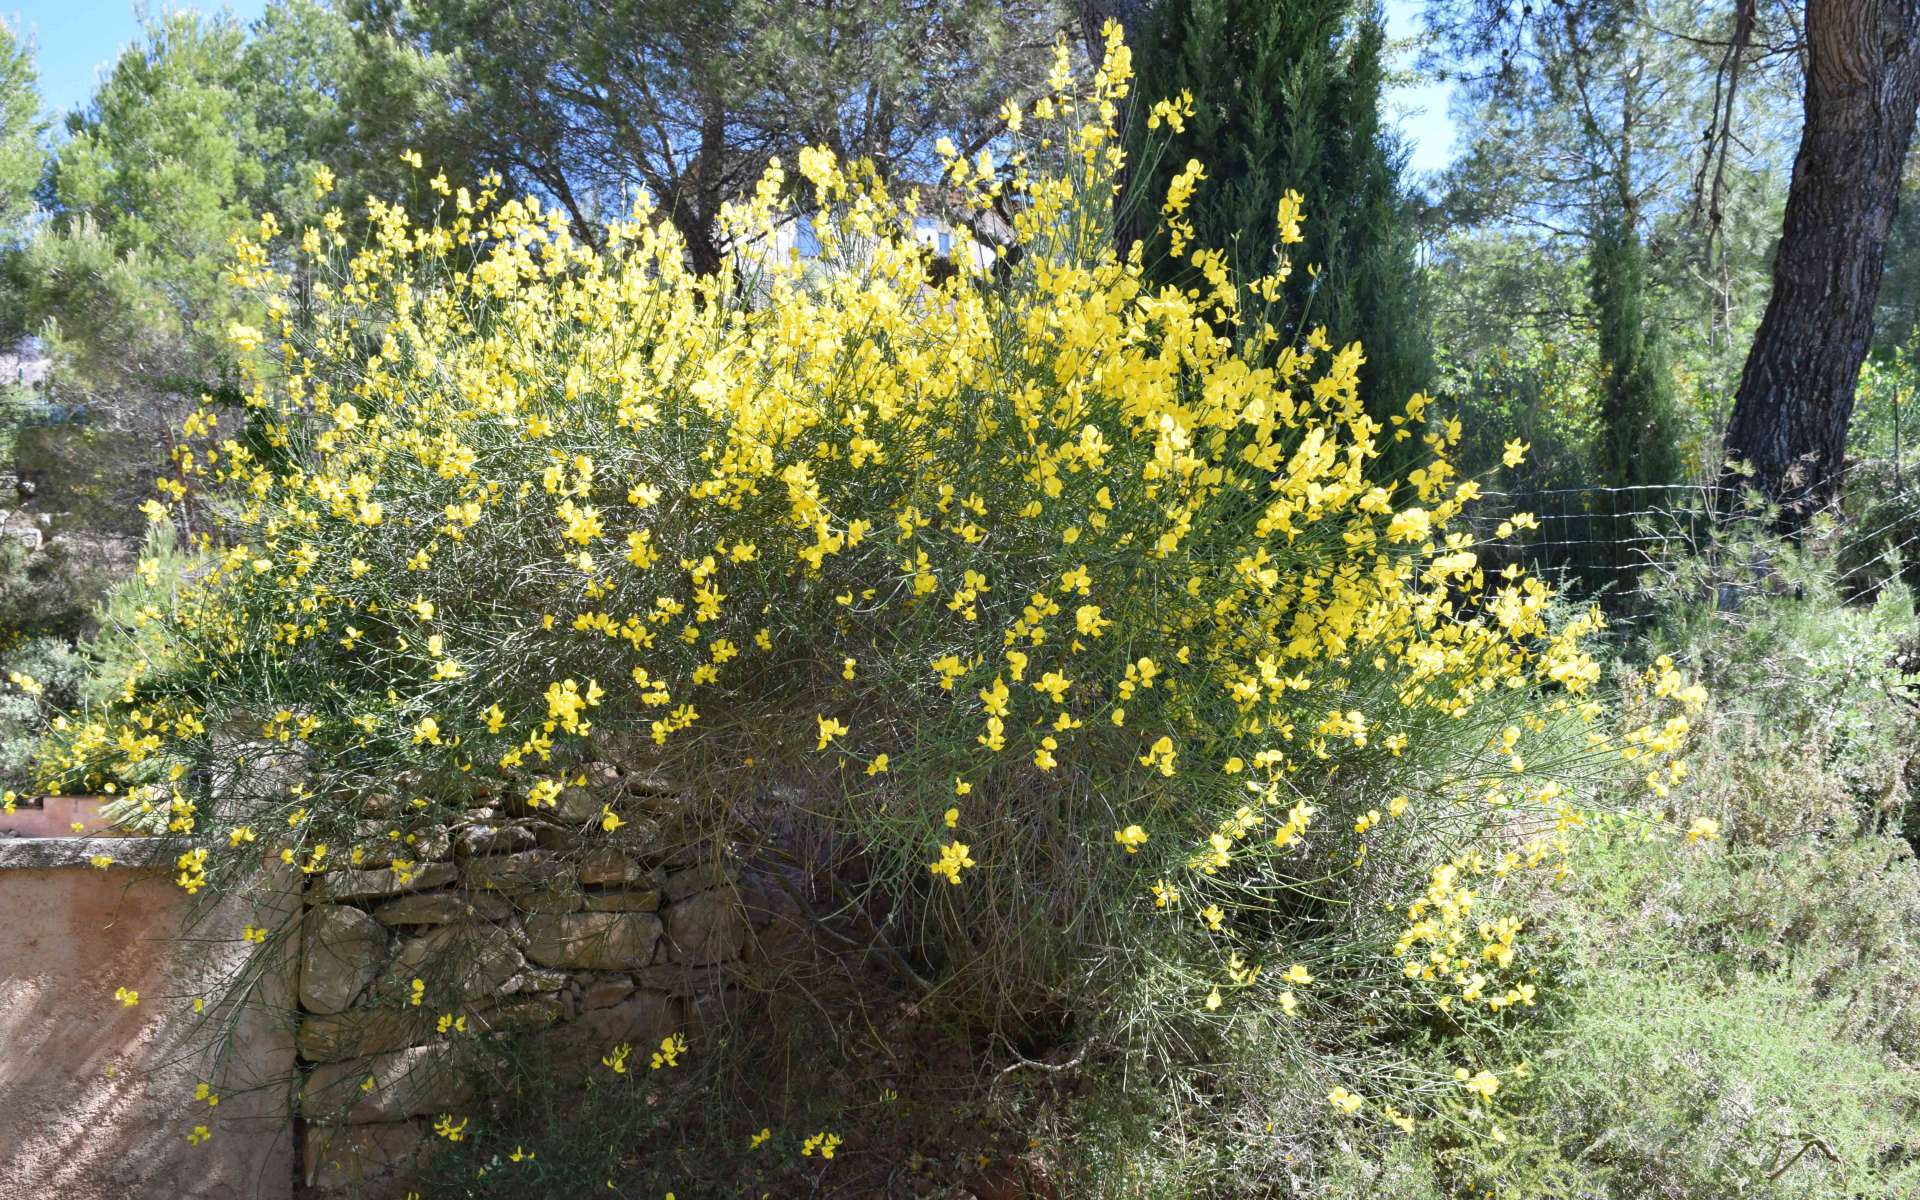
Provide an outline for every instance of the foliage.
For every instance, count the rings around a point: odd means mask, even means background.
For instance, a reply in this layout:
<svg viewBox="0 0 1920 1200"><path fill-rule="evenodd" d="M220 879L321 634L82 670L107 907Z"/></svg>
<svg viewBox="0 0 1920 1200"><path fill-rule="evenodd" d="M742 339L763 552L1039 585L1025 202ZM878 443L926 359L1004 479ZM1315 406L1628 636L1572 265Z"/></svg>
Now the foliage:
<svg viewBox="0 0 1920 1200"><path fill-rule="evenodd" d="M1836 1197L1908 1196L1917 1182L1911 1135L1920 1106L1920 961L1912 950L1920 919L1920 871L1909 845L1920 700L1912 667L1917 625L1908 596L1894 588L1868 607L1844 604L1829 562L1768 539L1738 538L1674 573L1648 648L1673 647L1712 685L1713 701L1697 723L1689 808L1718 822L1710 837L1649 840L1644 822L1607 824L1574 855L1578 884L1545 913L1541 936L1554 945L1554 1019L1518 1036L1507 1051L1530 1062L1530 1079L1498 1096L1505 1144L1471 1143L1445 1157L1467 1168L1467 1183L1516 1195Z"/></svg>
<svg viewBox="0 0 1920 1200"><path fill-rule="evenodd" d="M1247 276L1266 272L1282 251L1315 267L1289 278L1283 290L1281 340L1290 343L1323 325L1336 346L1359 341L1367 354L1358 377L1373 416L1383 423L1431 379L1432 358L1415 261L1415 239L1398 176L1398 148L1381 118L1383 32L1377 16L1345 0L1294 0L1282 4L1237 0L1169 0L1155 5L1140 50L1143 89L1150 96L1181 98L1180 110L1164 120L1150 115L1134 133L1138 178L1129 181L1143 210L1136 231L1155 282L1205 289L1214 270L1202 256L1206 248L1221 249L1230 268ZM1204 164L1206 184L1183 210L1180 226L1160 224L1146 209L1159 208L1198 162ZM1278 244L1274 216L1290 192L1300 195L1311 220L1297 249ZM1408 465L1388 456L1387 464L1400 471Z"/></svg>
<svg viewBox="0 0 1920 1200"><path fill-rule="evenodd" d="M39 179L44 153L39 140L45 126L39 114L38 79L30 49L8 25L0 22L0 230L9 241L16 236L32 205L32 193Z"/></svg>
<svg viewBox="0 0 1920 1200"><path fill-rule="evenodd" d="M1672 428L1640 447L1658 454L1676 444L1682 473L1709 473L1748 342L1766 301L1771 252L1784 200L1784 170L1793 150L1797 67L1784 49L1791 23L1780 5L1759 5L1761 19L1735 88L1721 74L1736 5L1596 0L1546 6L1517 6L1473 0L1433 0L1426 12L1435 37L1427 62L1461 82L1464 151L1440 181L1434 283L1441 308L1460 307L1478 327L1463 332L1443 320L1436 342L1456 359L1469 346L1547 321L1566 324L1560 343L1586 342L1597 356L1586 392L1600 402L1616 380L1674 394ZM1580 483L1614 478L1619 462L1595 456L1580 463ZM1643 335L1664 346L1672 361L1646 360L1621 338ZM1735 132L1723 153L1702 153L1702 130ZM1569 275L1609 285L1569 304ZM1501 274L1485 285L1473 277L1491 266ZM1623 369L1609 373L1606 365L1624 351ZM1525 254L1489 252L1524 246Z"/></svg>
<svg viewBox="0 0 1920 1200"><path fill-rule="evenodd" d="M1644 250L1636 233L1617 214L1601 218L1603 226L1593 234L1590 255L1590 282L1597 321L1598 356L1601 376L1600 427L1595 456L1600 482L1616 487L1677 482L1680 476L1672 379L1659 329L1649 327L1645 317Z"/></svg>
<svg viewBox="0 0 1920 1200"><path fill-rule="evenodd" d="M1418 433L1428 459L1396 490L1368 478L1386 432L1359 400L1360 347L1274 346L1272 305L1293 264L1192 295L1150 288L1140 261L1115 254L1111 224L1129 60L1115 30L1091 90L1074 88L1063 44L1044 97L1006 113L1022 145L1071 151L1059 173L1011 158L1012 183L954 152L946 181L982 208L1013 188L1017 247L999 273L965 272L935 287L910 231L914 212L863 165L810 147L797 165L821 217L822 264L750 252L701 278L675 226L643 204L587 247L557 209L432 181L447 201L437 225L375 200L367 241L263 219L234 271L268 321L230 331L249 378L244 429L201 407L161 493L219 517L190 581L137 611L142 646L101 703L60 722L44 759L50 785L131 788L134 806L168 822L183 889L215 891L253 879L252 838L309 875L360 863L364 818L402 791L398 834L455 818L475 791L522 809L554 806L583 759L613 743L697 790L715 835L753 845L763 808L807 844L852 837L864 860L850 905L881 913L915 1004L960 1028L1045 1046L1064 1038L1210 1116L1163 1129L1202 1156L1249 1144L1263 1162L1283 1152L1279 1139L1246 1140L1275 1069L1291 1071L1298 1103L1357 1127L1422 1121L1472 1089L1399 1053L1395 1031L1498 1029L1536 1002L1519 881L1552 873L1616 763L1656 792L1672 785L1697 690L1664 664L1646 676L1661 712L1616 737L1582 645L1598 618L1553 613L1551 589L1515 570L1489 577L1460 521L1478 489L1449 465L1450 426ZM787 215L779 165L726 217L729 238L758 247ZM240 743L277 748L300 772L231 770ZM1251 331L1237 342L1215 333L1216 311ZM1394 428L1424 431L1417 397Z"/></svg>
<svg viewBox="0 0 1920 1200"><path fill-rule="evenodd" d="M614 4L570 2L506 8L481 0L436 0L407 4L362 0L349 7L366 45L394 91L412 97L424 148L441 160L495 170L513 186L552 198L567 212L577 238L595 240L606 219L622 214L640 187L677 227L700 272L716 272L729 248L720 206L752 188L770 158L820 144L847 159L872 159L886 176L912 181L938 171L932 148L936 136L956 136L970 156L1000 132L994 108L1005 94L1025 95L1038 88L1047 43L1062 21L1051 0L891 0L857 5L727 0L627 0Z"/></svg>

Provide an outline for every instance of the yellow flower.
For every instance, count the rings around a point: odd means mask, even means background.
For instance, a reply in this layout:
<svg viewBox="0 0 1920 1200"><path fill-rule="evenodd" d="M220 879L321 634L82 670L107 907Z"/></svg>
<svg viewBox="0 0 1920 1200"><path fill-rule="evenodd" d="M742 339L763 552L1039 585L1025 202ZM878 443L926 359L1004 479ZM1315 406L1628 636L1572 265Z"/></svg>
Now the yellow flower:
<svg viewBox="0 0 1920 1200"><path fill-rule="evenodd" d="M837 738L842 737L849 732L849 727L837 719L818 716L818 741L815 751L823 751Z"/></svg>
<svg viewBox="0 0 1920 1200"><path fill-rule="evenodd" d="M185 1136L190 1145L199 1145L209 1140L211 1136L210 1131L206 1125L202 1124L194 1126L193 1130Z"/></svg>
<svg viewBox="0 0 1920 1200"><path fill-rule="evenodd" d="M1145 844L1149 836L1146 831L1137 825L1130 825L1114 832L1115 841L1119 844L1130 854L1137 853L1140 847Z"/></svg>
<svg viewBox="0 0 1920 1200"><path fill-rule="evenodd" d="M1358 1111L1363 1105L1364 1101L1359 1095L1349 1092L1343 1087L1337 1087L1325 1097L1331 1105L1340 1111L1350 1115Z"/></svg>
<svg viewBox="0 0 1920 1200"><path fill-rule="evenodd" d="M771 1135L771 1128L764 1128L750 1137L749 1149L756 1149L770 1139Z"/></svg>
<svg viewBox="0 0 1920 1200"><path fill-rule="evenodd" d="M1505 442L1502 462L1505 467L1512 468L1521 465L1525 460L1530 444L1515 439Z"/></svg>
<svg viewBox="0 0 1920 1200"><path fill-rule="evenodd" d="M811 1156L817 1151L822 1159L832 1159L836 1148L842 1144L842 1140L838 1135L823 1131L804 1140L801 1152L802 1156Z"/></svg>
<svg viewBox="0 0 1920 1200"><path fill-rule="evenodd" d="M138 991L123 986L116 989L113 997L127 1007L136 1006L139 1002L139 995Z"/></svg>
<svg viewBox="0 0 1920 1200"><path fill-rule="evenodd" d="M1689 843L1713 840L1719 836L1719 822L1714 818L1702 816L1694 819L1686 835Z"/></svg>
<svg viewBox="0 0 1920 1200"><path fill-rule="evenodd" d="M1460 1081L1468 1091L1473 1093L1483 1102L1491 1098L1500 1086L1499 1078L1488 1071L1482 1070L1470 1076L1466 1068L1456 1068L1454 1074L1456 1080Z"/></svg>
<svg viewBox="0 0 1920 1200"><path fill-rule="evenodd" d="M631 1045L627 1043L622 1043L613 1047L608 1054L601 1059L602 1063L616 1074L625 1074L627 1069L627 1061L631 1051Z"/></svg>
<svg viewBox="0 0 1920 1200"><path fill-rule="evenodd" d="M947 879L950 884L960 885L962 869L976 867L975 861L970 856L970 847L963 843L952 841L940 846L940 859L929 865L930 873Z"/></svg>
<svg viewBox="0 0 1920 1200"><path fill-rule="evenodd" d="M435 745L441 744L440 729L437 721L433 716L422 717L414 729L413 744L429 743Z"/></svg>
<svg viewBox="0 0 1920 1200"><path fill-rule="evenodd" d="M603 804L601 826L603 831L612 833L626 823L619 816L614 813L609 804Z"/></svg>
<svg viewBox="0 0 1920 1200"><path fill-rule="evenodd" d="M681 1034L671 1034L663 1039L658 1050L651 1055L649 1068L655 1070L678 1067L678 1056L687 1052L687 1043Z"/></svg>
<svg viewBox="0 0 1920 1200"><path fill-rule="evenodd" d="M1298 963L1289 966L1285 974L1285 978L1290 984L1303 985L1314 983L1314 978L1304 966Z"/></svg>

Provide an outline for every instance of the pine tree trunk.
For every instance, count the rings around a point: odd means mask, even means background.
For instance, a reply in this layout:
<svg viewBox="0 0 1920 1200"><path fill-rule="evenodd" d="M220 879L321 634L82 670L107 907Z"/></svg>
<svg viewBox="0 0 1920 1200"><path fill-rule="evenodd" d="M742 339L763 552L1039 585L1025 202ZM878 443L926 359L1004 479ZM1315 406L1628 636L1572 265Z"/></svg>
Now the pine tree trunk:
<svg viewBox="0 0 1920 1200"><path fill-rule="evenodd" d="M1782 506L1781 527L1791 532L1836 498L1859 370L1867 352L1889 230L1896 210L1901 173L1920 104L1920 0L1807 0L1808 69L1803 137L1796 157L1774 269L1773 290L1744 369L1725 441L1726 456L1752 464L1754 485Z"/></svg>

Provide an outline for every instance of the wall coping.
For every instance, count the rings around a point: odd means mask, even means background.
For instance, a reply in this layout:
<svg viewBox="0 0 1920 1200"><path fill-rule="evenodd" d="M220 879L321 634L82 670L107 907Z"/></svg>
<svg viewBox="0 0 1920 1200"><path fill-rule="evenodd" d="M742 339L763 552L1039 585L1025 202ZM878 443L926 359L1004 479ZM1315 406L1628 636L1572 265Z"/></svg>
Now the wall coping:
<svg viewBox="0 0 1920 1200"><path fill-rule="evenodd" d="M155 852L158 839L139 837L25 837L0 835L0 870L36 870L82 868L93 869L93 857L105 855L113 860L106 870L152 870L162 866Z"/></svg>

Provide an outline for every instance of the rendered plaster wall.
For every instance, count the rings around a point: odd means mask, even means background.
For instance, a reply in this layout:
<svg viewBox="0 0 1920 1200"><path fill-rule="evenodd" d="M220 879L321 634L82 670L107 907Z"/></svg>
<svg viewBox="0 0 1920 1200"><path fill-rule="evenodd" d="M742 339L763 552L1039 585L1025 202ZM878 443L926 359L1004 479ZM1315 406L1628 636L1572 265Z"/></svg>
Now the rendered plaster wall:
<svg viewBox="0 0 1920 1200"><path fill-rule="evenodd" d="M229 1020L216 1001L252 947L233 934L244 924L286 926L296 938L298 899L270 886L224 902L184 941L194 900L172 883L166 870L138 866L145 848L139 839L0 837L0 1196L97 1200L275 1200L291 1195L295 1171L289 1089L295 1073L289 984L269 975L254 995L259 1004ZM193 1100L195 1085L206 1078L222 1080L217 1108ZM130 1008L114 998L118 987L137 989L140 1002ZM190 1145L186 1135L201 1123L213 1134L204 1144ZM208 1013L194 1014L191 1000L208 996ZM116 859L104 870L90 864L97 854Z"/></svg>

